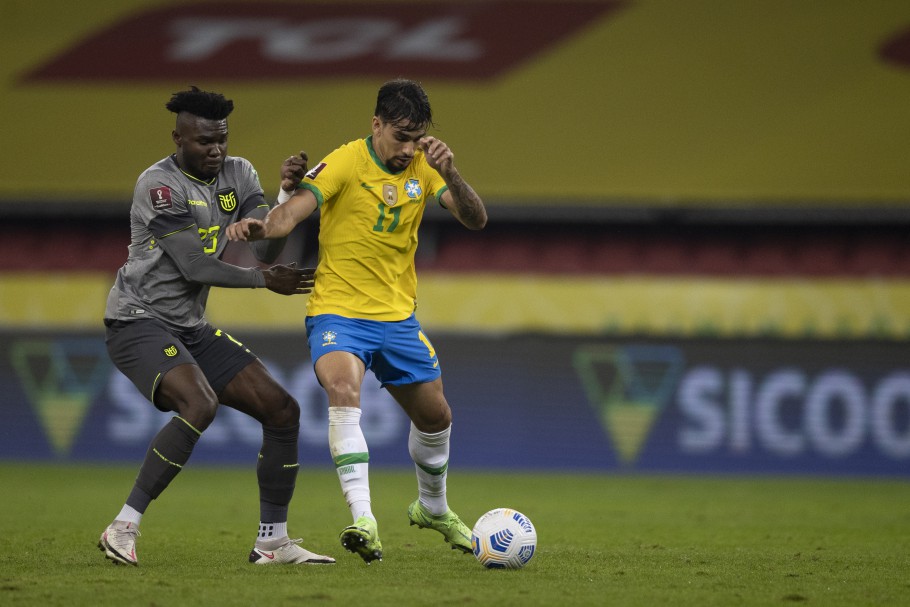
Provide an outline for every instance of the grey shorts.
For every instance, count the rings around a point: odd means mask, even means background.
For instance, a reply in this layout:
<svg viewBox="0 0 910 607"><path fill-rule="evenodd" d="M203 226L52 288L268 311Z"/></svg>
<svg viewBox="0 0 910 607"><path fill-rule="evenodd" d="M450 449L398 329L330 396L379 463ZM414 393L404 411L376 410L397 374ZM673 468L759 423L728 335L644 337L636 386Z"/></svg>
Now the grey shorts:
<svg viewBox="0 0 910 607"><path fill-rule="evenodd" d="M106 332L106 345L111 359L115 365L156 407L160 408L155 401L155 392L163 376L171 369L182 364L195 364L200 368L216 395L220 394L237 373L258 358L247 347L226 333L207 324L199 329L184 331L176 331L155 318L132 321L105 320Z"/></svg>

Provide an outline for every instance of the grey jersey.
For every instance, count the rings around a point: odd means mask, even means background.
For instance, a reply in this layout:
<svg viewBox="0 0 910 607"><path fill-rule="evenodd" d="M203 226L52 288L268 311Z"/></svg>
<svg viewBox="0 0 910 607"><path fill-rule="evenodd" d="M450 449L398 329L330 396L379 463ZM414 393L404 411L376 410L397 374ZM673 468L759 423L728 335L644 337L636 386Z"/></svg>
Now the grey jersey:
<svg viewBox="0 0 910 607"><path fill-rule="evenodd" d="M159 241L184 230L197 231L204 254L220 258L228 242L224 231L228 225L262 207L267 208L256 170L244 158L227 156L220 174L211 182L203 182L183 172L172 155L156 163L141 174L135 187L130 215L131 239L127 261L120 269L107 301L105 319L132 320L148 317L155 317L176 328L194 328L204 323L204 312L210 286L186 279L173 259L161 248ZM235 286L263 287L262 275L258 270L233 268L240 282Z"/></svg>

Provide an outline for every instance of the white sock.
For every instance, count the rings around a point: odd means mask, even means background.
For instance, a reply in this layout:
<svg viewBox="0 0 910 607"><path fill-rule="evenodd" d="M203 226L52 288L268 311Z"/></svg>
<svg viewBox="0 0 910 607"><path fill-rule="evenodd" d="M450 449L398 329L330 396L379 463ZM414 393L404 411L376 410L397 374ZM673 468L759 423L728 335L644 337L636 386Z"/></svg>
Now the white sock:
<svg viewBox="0 0 910 607"><path fill-rule="evenodd" d="M409 452L415 464L420 502L434 515L444 514L448 509L446 494L446 482L450 440L451 425L446 429L438 433L431 434L420 432L412 422L408 440Z"/></svg>
<svg viewBox="0 0 910 607"><path fill-rule="evenodd" d="M114 519L117 520L132 523L137 526L140 524L143 514L133 508L127 505L124 505L119 514Z"/></svg>
<svg viewBox="0 0 910 607"><path fill-rule="evenodd" d="M360 426L361 410L356 407L329 407L329 440L330 450L336 469L343 493L351 511L354 521L362 515L375 519L371 509L368 469L369 454L367 445Z"/></svg>
<svg viewBox="0 0 910 607"><path fill-rule="evenodd" d="M259 531L257 537L258 542L280 539L287 537L287 522L260 522L259 527Z"/></svg>

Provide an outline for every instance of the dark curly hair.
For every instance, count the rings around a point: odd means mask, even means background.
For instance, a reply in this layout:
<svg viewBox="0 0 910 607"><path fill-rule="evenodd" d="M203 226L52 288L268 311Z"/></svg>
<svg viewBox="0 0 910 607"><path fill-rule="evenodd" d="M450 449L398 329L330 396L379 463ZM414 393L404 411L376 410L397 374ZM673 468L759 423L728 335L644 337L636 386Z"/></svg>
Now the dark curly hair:
<svg viewBox="0 0 910 607"><path fill-rule="evenodd" d="M222 120L227 118L234 108L233 101L225 98L222 94L204 91L193 85L189 90L174 93L166 107L170 111L178 114L184 112L203 118L211 120Z"/></svg>
<svg viewBox="0 0 910 607"><path fill-rule="evenodd" d="M427 94L419 83L411 80L400 78L386 82L379 90L374 114L384 122L391 123L404 122L404 130L414 130L426 127L433 126L431 106Z"/></svg>

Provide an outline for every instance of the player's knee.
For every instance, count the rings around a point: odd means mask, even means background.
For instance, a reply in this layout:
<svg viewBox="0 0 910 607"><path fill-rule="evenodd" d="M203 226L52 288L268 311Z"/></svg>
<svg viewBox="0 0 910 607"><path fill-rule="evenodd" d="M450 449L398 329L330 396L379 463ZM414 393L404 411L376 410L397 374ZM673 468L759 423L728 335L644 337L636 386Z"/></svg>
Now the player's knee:
<svg viewBox="0 0 910 607"><path fill-rule="evenodd" d="M451 411L447 406L444 412L442 413L436 418L433 432L440 432L448 428L452 423L452 418Z"/></svg>
<svg viewBox="0 0 910 607"><path fill-rule="evenodd" d="M185 420L200 432L206 429L214 419L218 405L218 399L212 388L208 383L198 366L189 364L184 364L173 368L164 375L155 397L155 403L159 408L176 412Z"/></svg>
<svg viewBox="0 0 910 607"><path fill-rule="evenodd" d="M415 425L420 431L431 434L441 432L448 428L452 422L452 417L451 410L446 403L440 406L425 408L419 412L414 421Z"/></svg>
<svg viewBox="0 0 910 607"><path fill-rule="evenodd" d="M336 380L324 383L324 388L327 394L330 406L339 406L360 407L360 394L359 387L345 380Z"/></svg>
<svg viewBox="0 0 910 607"><path fill-rule="evenodd" d="M214 420L217 410L217 401L213 399L203 398L196 400L182 402L177 409L183 419L184 419L196 429L201 432L205 430Z"/></svg>
<svg viewBox="0 0 910 607"><path fill-rule="evenodd" d="M280 396L272 400L267 407L264 407L265 414L263 424L267 426L278 427L288 427L298 425L300 417L300 408L298 402L288 393L282 392Z"/></svg>

